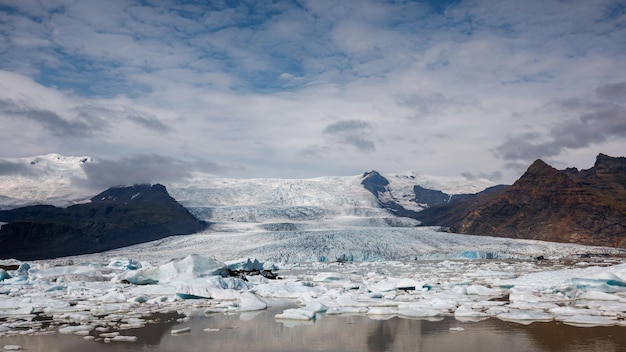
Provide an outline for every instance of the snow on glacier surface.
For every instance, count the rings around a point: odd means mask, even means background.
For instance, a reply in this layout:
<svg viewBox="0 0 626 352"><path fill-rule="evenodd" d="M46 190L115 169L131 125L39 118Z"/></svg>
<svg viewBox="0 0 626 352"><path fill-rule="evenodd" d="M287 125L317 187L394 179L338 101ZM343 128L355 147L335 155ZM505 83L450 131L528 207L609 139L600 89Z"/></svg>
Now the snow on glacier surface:
<svg viewBox="0 0 626 352"><path fill-rule="evenodd" d="M204 314L240 312L264 309L275 299L289 299L301 306L278 315L279 320L311 321L319 314L366 314L373 319L391 316L415 319L452 316L461 321L495 318L527 324L537 321L555 320L578 326L626 325L626 269L621 250L606 248L466 235L438 232L436 228L419 227L416 220L393 217L379 207L374 196L360 185L363 176L346 177L323 177L303 180L198 178L182 184L167 185L169 193L199 217L213 223L211 230L191 235L170 237L156 241L96 254L25 263L15 260L0 261L7 269L0 273L0 336L15 334L35 334L47 329L76 334L89 333L105 326L120 329L145 325L145 318L155 312L178 311L190 315L202 310ZM37 182L0 183L14 193L0 193L23 200L39 197L53 199L59 194L70 194L67 181L74 177L84 177L80 159L66 159L51 154L30 165L31 158L20 161L34 167L40 165L45 187L59 190L58 194L37 192ZM450 194L474 193L492 185L488 180L434 177L414 172L385 176L390 182L388 196L418 211L419 205L412 201L414 184ZM278 270L282 280L270 280L260 275L229 278L228 270ZM48 328L37 322L36 316L44 316L53 322Z"/></svg>

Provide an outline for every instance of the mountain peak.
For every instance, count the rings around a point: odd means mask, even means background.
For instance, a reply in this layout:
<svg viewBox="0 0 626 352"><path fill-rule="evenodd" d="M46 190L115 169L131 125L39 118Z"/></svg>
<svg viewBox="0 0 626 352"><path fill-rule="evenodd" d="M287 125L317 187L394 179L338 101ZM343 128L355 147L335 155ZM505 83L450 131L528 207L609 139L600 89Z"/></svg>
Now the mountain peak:
<svg viewBox="0 0 626 352"><path fill-rule="evenodd" d="M558 170L548 164L541 159L537 159L534 163L530 165L526 172L511 186L515 189L521 188L526 189L548 188L561 187L570 187L575 183L568 176L566 172Z"/></svg>
<svg viewBox="0 0 626 352"><path fill-rule="evenodd" d="M389 185L389 181L379 173L373 169L372 171L364 173L361 183L365 188L375 195L379 193L383 193L387 191L387 186Z"/></svg>
<svg viewBox="0 0 626 352"><path fill-rule="evenodd" d="M164 185L158 184L150 185L152 184L139 184L131 186L123 186L110 188L99 194L91 198L91 203L105 202L124 203L150 201L172 201L174 200L168 193Z"/></svg>
<svg viewBox="0 0 626 352"><path fill-rule="evenodd" d="M528 167L527 172L528 173L538 174L546 172L550 172L553 170L557 170L545 162L541 159L537 159Z"/></svg>
<svg viewBox="0 0 626 352"><path fill-rule="evenodd" d="M626 193L626 158L615 158L600 154L596 161L596 165L590 169L581 171L571 168L560 171L552 167L540 159L535 161L521 177L511 186L498 193L475 198L469 201L448 205L439 209L424 210L418 219L429 225L437 225L449 227L454 232L565 242L626 248ZM428 219L429 214L434 220Z"/></svg>
<svg viewBox="0 0 626 352"><path fill-rule="evenodd" d="M595 170L603 170L607 172L613 173L617 173L626 171L626 157L613 157L600 153L596 158L594 166Z"/></svg>

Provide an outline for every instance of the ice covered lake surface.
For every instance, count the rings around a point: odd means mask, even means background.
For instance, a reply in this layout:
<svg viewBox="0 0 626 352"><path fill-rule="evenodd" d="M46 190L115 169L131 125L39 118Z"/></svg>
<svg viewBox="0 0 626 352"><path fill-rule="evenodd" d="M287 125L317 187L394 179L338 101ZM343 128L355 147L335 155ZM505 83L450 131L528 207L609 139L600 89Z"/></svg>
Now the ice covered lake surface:
<svg viewBox="0 0 626 352"><path fill-rule="evenodd" d="M181 236L97 254L34 262L2 261L0 289L0 346L38 351L118 350L133 351L226 350L275 351L307 350L378 351L427 350L535 350L602 351L625 350L626 306L626 263L622 251L605 248L440 233L427 228L353 226L339 230L314 228L298 225L303 228L286 231L236 230ZM273 270L282 279L272 280L259 275L232 277L226 270Z"/></svg>

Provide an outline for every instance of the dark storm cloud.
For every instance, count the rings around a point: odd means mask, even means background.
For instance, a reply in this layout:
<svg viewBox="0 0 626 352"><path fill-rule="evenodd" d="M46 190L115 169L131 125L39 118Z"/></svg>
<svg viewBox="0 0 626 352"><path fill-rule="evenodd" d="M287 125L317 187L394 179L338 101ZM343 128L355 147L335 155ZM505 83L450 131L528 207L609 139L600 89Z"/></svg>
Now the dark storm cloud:
<svg viewBox="0 0 626 352"><path fill-rule="evenodd" d="M395 97L396 104L401 107L408 108L414 112L413 118L420 119L438 114L444 109L456 103L439 92L428 91L426 92L420 92L420 94L400 95Z"/></svg>
<svg viewBox="0 0 626 352"><path fill-rule="evenodd" d="M43 127L53 135L59 137L84 137L92 134L92 128L97 126L97 124L89 124L83 121L70 121L65 119L58 114L52 111L44 109L40 109L35 107L24 106L10 100L0 100L0 114L2 114L16 118L23 117L35 122Z"/></svg>
<svg viewBox="0 0 626 352"><path fill-rule="evenodd" d="M30 169L24 165L8 161L0 161L0 175L7 175L11 176L16 175L27 175L33 173Z"/></svg>
<svg viewBox="0 0 626 352"><path fill-rule="evenodd" d="M367 122L359 120L342 120L329 125L323 130L324 135L328 137L332 142L351 145L361 152L370 152L375 151L375 143L367 138L373 127Z"/></svg>
<svg viewBox="0 0 626 352"><path fill-rule="evenodd" d="M578 118L564 121L557 124L545 135L533 132L510 137L493 151L496 155L508 161L521 160L530 160L558 155L565 149L578 149L587 147L594 144L602 143L612 138L626 138L626 108L616 105L605 105L604 109L585 114Z"/></svg>
<svg viewBox="0 0 626 352"><path fill-rule="evenodd" d="M460 173L462 176L468 179L473 180L477 179L482 178L494 181L496 181L502 178L502 172L498 171L495 171L491 173L480 173L476 175L468 171Z"/></svg>
<svg viewBox="0 0 626 352"><path fill-rule="evenodd" d="M604 85L596 89L596 94L598 98L610 100L617 102L622 102L620 103L626 102L626 82L619 82L621 83L610 84Z"/></svg>
<svg viewBox="0 0 626 352"><path fill-rule="evenodd" d="M126 120L152 131L160 134L164 134L170 132L171 128L158 119L158 117L152 114L142 112L123 106L113 106L89 105L84 105L76 108L77 115L88 120L97 120L104 119L119 122Z"/></svg>
<svg viewBox="0 0 626 352"><path fill-rule="evenodd" d="M90 137L96 134L110 129L112 123L118 123L127 121L151 131L161 134L166 134L172 129L159 120L156 116L127 107L120 106L106 107L98 105L85 105L75 108L72 112L73 120L68 119L53 111L23 104L7 99L1 99L0 104L0 114L15 119L27 119L39 125L52 135L58 137Z"/></svg>
<svg viewBox="0 0 626 352"><path fill-rule="evenodd" d="M86 163L83 167L87 176L87 180L73 180L91 188L106 188L119 185L128 185L146 183L163 183L180 181L191 176L193 171L200 171L210 173L217 171L221 168L214 163L203 161L190 162L155 154L139 155L127 157L120 160L101 160L91 163Z"/></svg>

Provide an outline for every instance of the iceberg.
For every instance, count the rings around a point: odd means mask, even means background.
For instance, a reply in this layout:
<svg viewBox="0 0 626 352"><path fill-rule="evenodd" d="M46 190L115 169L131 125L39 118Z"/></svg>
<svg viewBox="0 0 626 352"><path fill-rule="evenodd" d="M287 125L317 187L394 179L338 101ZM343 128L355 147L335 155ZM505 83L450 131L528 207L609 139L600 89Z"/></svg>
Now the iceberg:
<svg viewBox="0 0 626 352"><path fill-rule="evenodd" d="M608 318L599 316L583 315L575 315L562 320L563 323L569 325L581 327L606 326L616 325L617 321L613 319Z"/></svg>
<svg viewBox="0 0 626 352"><path fill-rule="evenodd" d="M305 309L293 308L291 309L286 309L281 313L275 315L275 319L284 320L299 320L308 321L316 318L316 314L314 311L307 310Z"/></svg>
<svg viewBox="0 0 626 352"><path fill-rule="evenodd" d="M496 317L502 320L520 323L526 325L528 325L534 322L548 322L553 320L555 318L553 316L542 311L536 310L531 310L523 311L513 311L505 313L498 314Z"/></svg>
<svg viewBox="0 0 626 352"><path fill-rule="evenodd" d="M202 277L213 276L226 276L228 272L225 264L218 261L213 258L193 254L179 260L174 260L160 266L127 271L121 276L121 280L138 285L164 283L175 281L188 280Z"/></svg>

